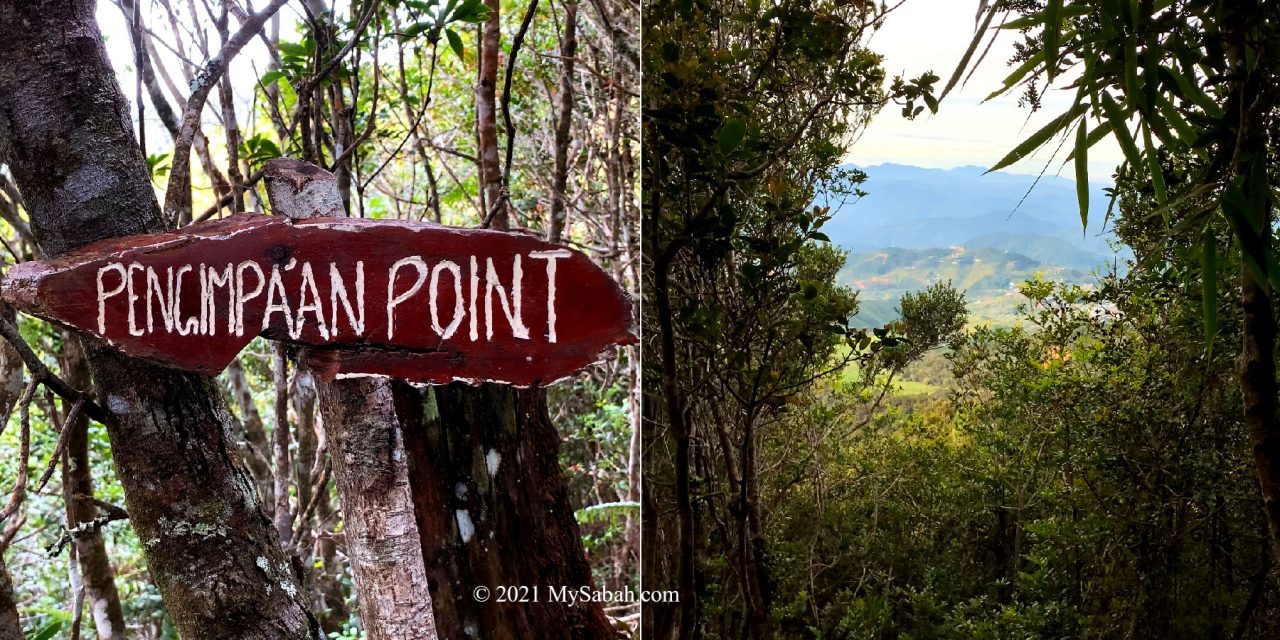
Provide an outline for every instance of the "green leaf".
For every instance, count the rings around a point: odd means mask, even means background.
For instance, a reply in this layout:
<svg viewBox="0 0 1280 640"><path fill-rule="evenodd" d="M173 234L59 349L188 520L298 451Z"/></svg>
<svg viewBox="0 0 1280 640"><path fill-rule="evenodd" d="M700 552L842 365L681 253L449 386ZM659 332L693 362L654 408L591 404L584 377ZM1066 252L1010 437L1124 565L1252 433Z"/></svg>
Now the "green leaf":
<svg viewBox="0 0 1280 640"><path fill-rule="evenodd" d="M488 20L489 12L489 8L480 0L465 0L462 5L455 10L450 20L470 23L482 23Z"/></svg>
<svg viewBox="0 0 1280 640"><path fill-rule="evenodd" d="M1108 121L1102 123L1089 132L1086 138L1086 148L1090 148L1111 132L1111 123ZM1078 150L1078 144L1068 156L1069 160L1074 158Z"/></svg>
<svg viewBox="0 0 1280 640"><path fill-rule="evenodd" d="M1162 168L1159 159L1158 149L1153 145L1149 127L1142 127L1149 175L1152 181L1157 203L1163 205L1167 200L1167 191ZM1166 225L1169 221L1167 215Z"/></svg>
<svg viewBox="0 0 1280 640"><path fill-rule="evenodd" d="M282 41L277 45L281 52L292 55L301 57L305 57L308 53L307 47L301 44Z"/></svg>
<svg viewBox="0 0 1280 640"><path fill-rule="evenodd" d="M1201 257L1202 298L1205 339L1207 348L1212 348L1219 324L1218 315L1217 264L1216 242L1211 225L1206 225L1202 238Z"/></svg>
<svg viewBox="0 0 1280 640"><path fill-rule="evenodd" d="M1001 87L984 98L983 102L989 101L1003 94L1013 87L1020 83L1028 74L1044 60L1044 51L1038 51L1023 62L1012 72L1007 76L1003 82Z"/></svg>
<svg viewBox="0 0 1280 640"><path fill-rule="evenodd" d="M623 501L606 503L588 506L575 511L575 517L580 524L590 524L616 521L639 512L640 506L639 502Z"/></svg>
<svg viewBox="0 0 1280 640"><path fill-rule="evenodd" d="M264 73L260 80L260 84L264 86L269 86L277 82L285 77L285 72L278 70L273 70Z"/></svg>
<svg viewBox="0 0 1280 640"><path fill-rule="evenodd" d="M63 622L59 620L50 623L37 632L30 636L30 640L49 640L55 637L61 629L63 625Z"/></svg>
<svg viewBox="0 0 1280 640"><path fill-rule="evenodd" d="M1175 67L1165 67L1178 89L1178 94L1185 99L1189 99L1203 110L1212 118L1221 118L1222 110L1207 93L1203 91L1193 78L1181 72Z"/></svg>
<svg viewBox="0 0 1280 640"><path fill-rule="evenodd" d="M1127 114L1121 111L1120 107L1108 93L1101 93L1100 98L1103 109L1109 120L1113 131L1129 164L1135 168L1141 165L1141 156L1127 124Z"/></svg>
<svg viewBox="0 0 1280 640"><path fill-rule="evenodd" d="M1258 282L1268 282L1268 257L1256 230L1242 186L1237 180L1224 189L1220 199L1222 210L1240 243L1242 259L1247 269Z"/></svg>
<svg viewBox="0 0 1280 640"><path fill-rule="evenodd" d="M1139 90L1137 70L1137 42L1136 37L1130 36L1126 39L1123 59L1124 69L1124 93L1130 106L1136 105L1139 98L1142 94Z"/></svg>
<svg viewBox="0 0 1280 640"><path fill-rule="evenodd" d="M416 21L404 29L401 35L405 40L417 37L434 26L433 21Z"/></svg>
<svg viewBox="0 0 1280 640"><path fill-rule="evenodd" d="M1048 78L1051 82L1054 77L1058 59L1058 51L1060 39L1060 13L1062 0L1048 0L1044 13L1044 22L1043 45L1045 53L1046 67Z"/></svg>
<svg viewBox="0 0 1280 640"><path fill-rule="evenodd" d="M738 148L744 139L746 132L746 126L745 122L739 119L729 119L722 126L718 136L718 141L721 152L726 154L730 153Z"/></svg>
<svg viewBox="0 0 1280 640"><path fill-rule="evenodd" d="M999 170L1020 160L1041 146L1055 135L1062 131L1069 123L1081 115L1086 110L1086 105L1078 102L1066 112L1053 119L1039 130L1034 133L1016 147L992 167L988 169L986 173Z"/></svg>
<svg viewBox="0 0 1280 640"><path fill-rule="evenodd" d="M1037 11L1021 18L1006 22L999 27L1004 30L1017 30L1028 29L1040 25L1046 21L1046 11ZM1087 15L1094 10L1086 3L1059 7L1058 14L1059 20Z"/></svg>
<svg viewBox="0 0 1280 640"><path fill-rule="evenodd" d="M459 59L464 59L464 47L460 35L452 29L446 29L445 34L450 47Z"/></svg>
<svg viewBox="0 0 1280 640"><path fill-rule="evenodd" d="M1089 188L1087 163L1089 146L1086 119L1082 117L1077 128L1077 136L1074 154L1074 164L1077 196L1082 226L1082 231L1087 231L1089 202Z"/></svg>

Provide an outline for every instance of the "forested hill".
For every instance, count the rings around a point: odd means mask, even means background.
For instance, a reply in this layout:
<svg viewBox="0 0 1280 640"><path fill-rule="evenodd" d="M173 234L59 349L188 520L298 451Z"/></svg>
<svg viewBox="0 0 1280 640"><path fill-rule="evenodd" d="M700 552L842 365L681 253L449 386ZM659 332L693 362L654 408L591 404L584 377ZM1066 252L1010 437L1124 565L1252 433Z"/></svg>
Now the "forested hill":
<svg viewBox="0 0 1280 640"><path fill-rule="evenodd" d="M967 290L975 320L1005 320L1017 300L1014 284L1035 276L1082 283L1091 281L1090 273L1117 260L1105 219L1109 197L1094 184L1087 230L1082 230L1074 183L1066 178L1047 175L1041 178L996 172L985 175L982 167L968 166L949 169L933 169L893 164L862 167L869 179L862 187L869 194L859 200L837 200L820 193L816 203L831 206L834 215L824 228L833 243L850 252L839 281L860 291L861 311L856 324L870 326L893 320L897 298L904 292L919 289L933 282L950 280L959 288ZM1121 264L1128 254L1126 249L1119 257Z"/></svg>

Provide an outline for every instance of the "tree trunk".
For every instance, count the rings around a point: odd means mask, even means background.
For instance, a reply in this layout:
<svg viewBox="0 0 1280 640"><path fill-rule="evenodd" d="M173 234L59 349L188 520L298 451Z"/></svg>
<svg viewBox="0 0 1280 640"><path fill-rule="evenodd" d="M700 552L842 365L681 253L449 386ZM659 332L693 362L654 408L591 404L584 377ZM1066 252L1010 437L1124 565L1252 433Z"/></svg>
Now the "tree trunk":
<svg viewBox="0 0 1280 640"><path fill-rule="evenodd" d="M593 582L558 457L560 438L546 413L545 396L541 390L518 390L496 383L473 387L459 383L422 389L396 382L396 398L406 446L423 551L431 583L436 622L441 637L490 639L533 638L597 639L617 637L598 602L555 602L548 589L565 588L576 593ZM500 587L530 587L536 591L506 594L530 599L522 602L498 602ZM487 602L474 596L475 588L488 588Z"/></svg>
<svg viewBox="0 0 1280 640"><path fill-rule="evenodd" d="M115 582L115 576L101 531L93 530L74 538L73 543L85 594L100 640L125 640L125 624L121 604ZM73 423L64 423L63 428L70 429L66 447L66 459L61 471L68 529L92 520L97 516L96 509L90 502L77 499L77 495L94 496L94 489L89 453L89 419L81 413ZM76 389L90 389L89 373L77 341L72 339L65 342L60 356L63 378Z"/></svg>
<svg viewBox="0 0 1280 640"><path fill-rule="evenodd" d="M432 612L432 605L412 499L405 450L390 384L386 379L356 378L318 384L322 420L343 510L346 547L355 578L362 621L369 640L425 640L437 638Z"/></svg>
<svg viewBox="0 0 1280 640"><path fill-rule="evenodd" d="M476 90L476 110L478 145L478 166L483 207L491 228L505 230L509 228L505 202L502 196L502 179L497 140L497 126L496 87L500 48L500 12L498 0L484 0L490 11L488 20L482 26L479 53L479 75Z"/></svg>
<svg viewBox="0 0 1280 640"><path fill-rule="evenodd" d="M0 553L0 640L25 640L18 612L15 592L11 577L7 568L3 561L3 553Z"/></svg>
<svg viewBox="0 0 1280 640"><path fill-rule="evenodd" d="M548 240L559 243L566 223L566 195L568 172L568 155L574 104L574 64L577 46L576 22L578 5L576 1L571 0L565 4L565 24L561 42L562 69L559 81L558 110L555 134L554 158L555 164L553 183L552 203L549 218Z"/></svg>
<svg viewBox="0 0 1280 640"><path fill-rule="evenodd" d="M23 378L24 366L15 348L6 341L0 339L0 401L0 430L7 424L11 413L23 390ZM0 640L24 640L13 583L4 558L7 545L4 540L0 540ZM11 323L16 315L11 307L4 304L0 311ZM0 526L8 523L0 522Z"/></svg>
<svg viewBox="0 0 1280 640"><path fill-rule="evenodd" d="M1256 470L1273 544L1280 543L1280 387L1277 383L1275 353L1277 326L1272 288L1266 279L1267 264L1273 253L1273 201L1268 176L1268 115L1273 112L1280 97L1264 67L1254 71L1248 61L1250 23L1258 7L1242 3L1225 14L1223 20L1227 53L1234 71L1230 85L1231 100L1247 107L1230 108L1239 118L1230 136L1239 141L1234 153L1237 185L1246 210L1235 213L1245 217L1247 233L1240 235L1242 262L1241 306L1243 318L1243 333L1238 372L1243 399L1245 423L1249 426ZM1254 262L1260 274L1250 267L1250 256Z"/></svg>
<svg viewBox="0 0 1280 640"><path fill-rule="evenodd" d="M457 383L430 388L424 393L409 385L397 384L397 404L403 428L423 550L431 582L437 628L444 637L494 639L533 637L608 638L616 636L599 603L549 602L548 587L574 590L592 585L592 578L558 458L560 437L546 413L545 394L541 389L520 390L488 383L477 388ZM499 0L485 0L490 16L481 29L476 105L477 154L483 207L490 228L506 231L510 227L498 151L496 89L500 47ZM498 602L498 587L536 587L539 602ZM472 591L478 587L490 589L488 601L479 602Z"/></svg>
<svg viewBox="0 0 1280 640"><path fill-rule="evenodd" d="M268 455L271 446L266 435L264 423L252 396L252 391L242 365L241 361L238 357L226 368L226 377L231 395L240 409L240 418L245 444L243 448L245 459L257 486L259 498L264 506L274 505L274 479Z"/></svg>
<svg viewBox="0 0 1280 640"><path fill-rule="evenodd" d="M110 411L107 427L131 522L142 544L149 571L181 636L188 640L223 638L243 640L318 638L315 620L302 602L297 578L257 502L252 482L236 452L228 410L212 379L159 367L118 353L97 340L82 338L100 404ZM109 64L90 0L67 2L27 2L0 0L0 156L7 160L23 194L35 232L46 254L53 257L96 240L161 230L164 226L141 153L133 137L127 107Z"/></svg>
<svg viewBox="0 0 1280 640"><path fill-rule="evenodd" d="M1273 542L1280 540L1280 407L1276 377L1275 353L1276 321L1267 284L1257 280L1247 266L1242 271L1243 340L1239 362L1239 377L1243 397L1245 422L1249 426L1252 446L1266 514ZM1270 230L1270 215L1265 215L1265 229Z"/></svg>

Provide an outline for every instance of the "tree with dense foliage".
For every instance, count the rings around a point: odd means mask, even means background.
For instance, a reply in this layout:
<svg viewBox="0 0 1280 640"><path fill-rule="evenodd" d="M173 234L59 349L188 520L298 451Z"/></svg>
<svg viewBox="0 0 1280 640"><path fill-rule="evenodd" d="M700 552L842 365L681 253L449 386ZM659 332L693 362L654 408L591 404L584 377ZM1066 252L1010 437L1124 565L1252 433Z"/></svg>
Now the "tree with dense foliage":
<svg viewBox="0 0 1280 640"><path fill-rule="evenodd" d="M1082 213L1088 209L1087 154L1092 144L1112 136L1125 154L1119 176L1143 181L1143 197L1153 202L1151 224L1163 225L1165 243L1187 232L1201 235L1199 246L1175 256L1151 251L1151 261L1186 262L1201 269L1205 336L1212 343L1218 334L1217 299L1225 293L1237 300L1244 317L1238 372L1261 491L1273 538L1280 541L1280 390L1276 376L1276 313L1273 293L1280 281L1280 265L1273 246L1275 129L1280 111L1280 8L1274 2L1193 0L1164 3L1145 2L1049 0L1045 2L982 2L979 13L982 26L948 87L953 86L969 65L971 55L987 36L984 30L1000 18L999 28L1020 30L1025 36L1016 67L993 96L1021 87L1031 100L1058 83L1074 89L1073 105L1010 152L994 169L1013 162L1059 138L1071 139ZM1233 246L1244 265L1238 291L1218 289L1217 217L1227 221Z"/></svg>
<svg viewBox="0 0 1280 640"><path fill-rule="evenodd" d="M855 295L833 282L844 259L820 230L830 213L811 204L819 188L855 198L863 174L835 169L847 144L873 114L890 101L899 101L911 117L932 103L933 75L887 83L877 56L865 47L865 39L886 13L870 3L797 3L784 1L743 5L688 2L652 2L646 8L645 39L652 54L646 58L645 143L645 266L647 275L645 445L646 585L680 590L681 601L646 607L645 631L655 637L729 636L762 638L772 634L773 583L762 480L769 470L760 446L777 431L790 401L820 378L855 360L870 360L883 347L911 339L888 328L872 333L850 329L848 321L856 309Z"/></svg>
<svg viewBox="0 0 1280 640"><path fill-rule="evenodd" d="M657 3L646 25L645 167L646 369L646 573L654 584L683 590L680 604L646 609L645 629L658 637L990 638L1031 637L1269 638L1275 635L1280 588L1275 569L1272 483L1276 427L1271 243L1276 13L1270 3L1065 1L980 3L978 36L942 93L952 90L984 55L992 26L1023 33L1010 77L995 95L1021 88L1034 108L1048 86L1067 86L1075 102L995 166L1006 166L1047 145L1065 145L1077 169L1081 215L1088 210L1087 150L1112 135L1126 154L1113 188L1115 238L1133 249L1135 259L1083 286L1032 280L1020 286L1026 303L1010 327L967 321L964 296L942 283L899 300L901 319L867 335L848 329L857 294L834 284L844 259L824 244L825 198L858 195L876 176L832 172L854 132L888 100L897 100L906 116L937 107L930 77L886 84L874 55L859 46L857 27L887 18L861 3L839 5ZM926 391L907 393L894 382L920 374L928 366ZM1223 347L1243 344L1239 359Z"/></svg>

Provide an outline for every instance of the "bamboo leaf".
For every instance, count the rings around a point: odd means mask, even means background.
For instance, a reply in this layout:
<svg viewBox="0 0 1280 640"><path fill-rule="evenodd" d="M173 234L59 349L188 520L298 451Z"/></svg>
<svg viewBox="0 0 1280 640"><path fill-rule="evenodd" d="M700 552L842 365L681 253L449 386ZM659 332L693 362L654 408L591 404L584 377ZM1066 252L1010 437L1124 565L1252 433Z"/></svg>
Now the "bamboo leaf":
<svg viewBox="0 0 1280 640"><path fill-rule="evenodd" d="M1062 0L1048 0L1044 13L1043 49L1044 47L1047 74L1050 81L1054 78L1058 61L1058 51L1061 33L1060 14Z"/></svg>
<svg viewBox="0 0 1280 640"><path fill-rule="evenodd" d="M1018 145L1003 158L988 170L987 173L1004 168L1020 160L1041 146L1055 135L1062 131L1067 125L1085 111L1086 105L1079 102L1066 112L1055 118Z"/></svg>
<svg viewBox="0 0 1280 640"><path fill-rule="evenodd" d="M1160 163L1158 150L1153 144L1149 126L1142 127L1148 169L1155 193L1157 203L1161 205L1165 204L1167 200L1167 192L1162 167ZM1166 214L1165 219L1166 225L1170 220Z"/></svg>
<svg viewBox="0 0 1280 640"><path fill-rule="evenodd" d="M1127 124L1127 114L1121 111L1120 107L1108 93L1102 93L1099 98L1105 113L1110 121L1111 127L1130 166L1137 167L1141 165L1141 156Z"/></svg>
<svg viewBox="0 0 1280 640"><path fill-rule="evenodd" d="M1000 88L994 91L985 98L983 102L989 101L1003 94L1013 87L1020 83L1028 74L1044 60L1044 52L1040 50L1024 61L1012 72L1006 77Z"/></svg>
<svg viewBox="0 0 1280 640"><path fill-rule="evenodd" d="M1105 121L1087 133L1086 140L1086 148L1090 148L1105 137L1111 132L1111 125L1109 121ZM1078 144L1068 156L1068 160L1074 159L1079 148Z"/></svg>
<svg viewBox="0 0 1280 640"><path fill-rule="evenodd" d="M1089 143L1088 143L1087 120L1082 116L1077 129L1077 136L1074 154L1074 162L1077 196L1082 226L1082 232L1087 232L1089 203L1089 188L1087 163Z"/></svg>

